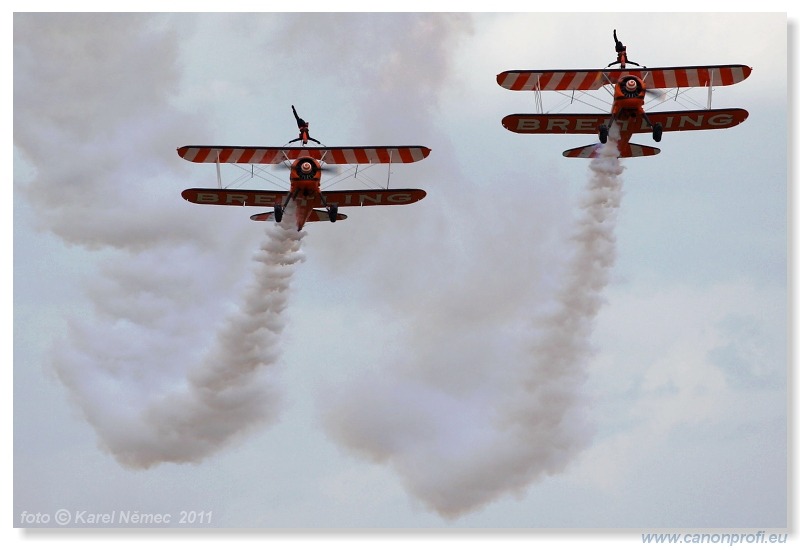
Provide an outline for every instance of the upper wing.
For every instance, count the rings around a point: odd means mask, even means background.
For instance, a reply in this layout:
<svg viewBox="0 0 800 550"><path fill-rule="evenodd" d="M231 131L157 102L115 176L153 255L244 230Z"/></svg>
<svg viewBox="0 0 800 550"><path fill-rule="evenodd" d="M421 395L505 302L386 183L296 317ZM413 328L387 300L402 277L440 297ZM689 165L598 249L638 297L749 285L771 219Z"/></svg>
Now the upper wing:
<svg viewBox="0 0 800 550"><path fill-rule="evenodd" d="M720 65L716 66L698 66L654 68L599 69L577 70L546 70L542 71L532 70L507 71L497 75L497 81L500 86L512 90L566 91L571 90L596 90L607 84L615 83L623 75L631 74L642 78L647 89L700 87L732 85L742 81L750 75L752 69L744 65Z"/></svg>
<svg viewBox="0 0 800 550"><path fill-rule="evenodd" d="M752 69L744 65L722 65L718 66L701 66L643 69L637 72L627 71L641 76L644 80L645 85L648 89L671 88L705 87L733 85L746 79L751 73Z"/></svg>
<svg viewBox="0 0 800 550"><path fill-rule="evenodd" d="M506 71L497 75L497 81L500 86L514 91L530 91L535 90L548 91L581 90L596 90L609 83L604 76L605 71L594 69L586 70L528 70Z"/></svg>
<svg viewBox="0 0 800 550"><path fill-rule="evenodd" d="M205 163L274 164L294 160L300 157L310 157L331 164L411 163L426 158L430 152L429 148L420 146L334 147L273 147L199 146L183 146L177 150L180 157L192 162Z"/></svg>
<svg viewBox="0 0 800 550"><path fill-rule="evenodd" d="M514 114L502 118L502 125L511 132L526 134L593 134L597 132L600 125L608 123L609 115L597 114ZM747 118L748 112L743 109L713 109L706 110L648 112L648 116L653 124L661 123L663 131L680 131L729 128L739 124ZM630 119L625 121L618 121L622 133L644 133L653 131L646 121L639 119Z"/></svg>

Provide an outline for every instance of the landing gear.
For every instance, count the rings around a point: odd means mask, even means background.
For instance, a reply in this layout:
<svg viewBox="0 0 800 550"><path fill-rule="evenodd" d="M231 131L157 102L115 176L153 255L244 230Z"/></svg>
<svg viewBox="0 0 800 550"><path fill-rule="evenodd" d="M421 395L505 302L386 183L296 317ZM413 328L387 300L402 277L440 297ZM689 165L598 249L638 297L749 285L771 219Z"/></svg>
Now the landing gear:
<svg viewBox="0 0 800 550"><path fill-rule="evenodd" d="M324 207L326 208L328 215L329 219L333 224L337 220L338 216L338 204L328 204L323 193L320 196Z"/></svg>
<svg viewBox="0 0 800 550"><path fill-rule="evenodd" d="M282 219L284 210L281 204L275 204L274 207L274 218L277 223L280 223Z"/></svg>
<svg viewBox="0 0 800 550"><path fill-rule="evenodd" d="M599 139L602 144L604 144L607 142L608 134L608 127L605 125L601 125L599 128Z"/></svg>
<svg viewBox="0 0 800 550"><path fill-rule="evenodd" d="M645 113L641 113L645 121L652 129L652 135L655 142L660 142L661 140L663 129L661 123L652 123L650 119Z"/></svg>
<svg viewBox="0 0 800 550"><path fill-rule="evenodd" d="M663 129L661 124L660 123L656 123L653 127L653 138L655 142L660 142L661 140Z"/></svg>

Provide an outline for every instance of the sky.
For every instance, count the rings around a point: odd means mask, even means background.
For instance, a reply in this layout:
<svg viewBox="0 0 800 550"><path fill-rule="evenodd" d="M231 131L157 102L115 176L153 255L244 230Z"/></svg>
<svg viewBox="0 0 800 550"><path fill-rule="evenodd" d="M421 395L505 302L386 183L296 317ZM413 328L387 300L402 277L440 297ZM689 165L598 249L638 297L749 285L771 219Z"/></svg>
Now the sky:
<svg viewBox="0 0 800 550"><path fill-rule="evenodd" d="M170 515L169 527L251 528L325 532L335 529L517 529L583 533L604 530L780 530L788 526L788 322L787 21L785 13L457 13L35 14L13 17L13 275L13 526L54 528L58 512L68 513L67 528L107 513L131 513ZM499 124L506 114L536 111L533 95L501 89L494 79L502 70L594 68L615 61L613 29L628 48L629 59L650 67L739 63L754 67L750 79L713 90L713 107L744 107L750 116L738 127L719 131L665 133L657 157L589 161L561 157L563 150L592 143L592 136L517 135ZM179 197L184 188L217 185L215 167L184 162L174 151L185 144L282 145L296 136L292 104L325 145L425 145L433 151L421 163L369 169L333 188L375 184L426 189L428 197L410 206L347 210L348 220L292 230L247 219L257 210L193 205ZM544 110L597 112L546 94ZM245 188L285 185L285 171L240 185ZM688 105L670 100L657 109L684 109ZM685 93L705 106L706 90Z"/></svg>

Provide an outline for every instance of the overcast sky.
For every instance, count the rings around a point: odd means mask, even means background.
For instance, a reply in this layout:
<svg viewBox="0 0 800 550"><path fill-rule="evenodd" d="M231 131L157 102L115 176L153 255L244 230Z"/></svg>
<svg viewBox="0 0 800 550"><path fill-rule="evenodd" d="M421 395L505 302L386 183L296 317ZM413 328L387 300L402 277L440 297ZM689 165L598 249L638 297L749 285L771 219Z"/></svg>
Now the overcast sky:
<svg viewBox="0 0 800 550"><path fill-rule="evenodd" d="M787 527L787 227L787 20L785 14L285 14L27 14L14 16L14 526L30 514L134 512L171 514L175 528L182 510L207 513L212 527L347 528L776 529ZM665 133L656 157L621 160L621 174L560 153L593 142L593 136L517 135L502 129L503 115L535 111L533 94L504 90L494 80L504 69L593 69L614 61L614 28L634 61L649 67L737 63L754 67L746 82L713 90L713 107L742 107L751 113L745 123L729 130ZM424 188L429 196L415 205L347 210L345 222L309 224L301 236L248 220L257 209L190 205L179 196L184 188L216 185L215 167L184 162L174 151L183 144L282 145L297 135L290 105L310 123L311 135L327 145L425 145L433 150L422 162L391 168L390 186ZM253 325L271 327L256 374L241 371L250 337L262 338ZM254 307L278 279L290 287L283 303ZM599 177L614 180L599 220L592 215ZM545 94L544 110L594 111ZM232 371L206 387L197 381L221 364ZM274 182L244 181L242 188L282 185L286 173L275 172ZM212 403L204 398L221 383L235 388ZM387 169L375 166L364 174L385 185ZM657 109L697 108L671 100ZM708 98L703 90L688 94L702 107ZM592 306L572 312L576 295ZM334 188L364 185L349 179ZM644 133L633 141L654 145Z"/></svg>

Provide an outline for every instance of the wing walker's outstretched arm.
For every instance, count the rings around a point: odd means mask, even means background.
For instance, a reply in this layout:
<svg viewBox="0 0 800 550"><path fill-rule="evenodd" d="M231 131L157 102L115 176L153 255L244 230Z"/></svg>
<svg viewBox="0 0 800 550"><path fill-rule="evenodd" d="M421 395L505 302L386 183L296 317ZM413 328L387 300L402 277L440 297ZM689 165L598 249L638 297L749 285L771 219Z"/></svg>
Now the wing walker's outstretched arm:
<svg viewBox="0 0 800 550"><path fill-rule="evenodd" d="M617 60L609 64L608 67L619 64L621 69L625 69L626 63L634 64L632 65L641 66L637 63L632 61L627 58L626 48L618 38L617 39L616 30L614 30L613 34L615 42L615 49L617 53Z"/></svg>
<svg viewBox="0 0 800 550"><path fill-rule="evenodd" d="M310 137L308 128L309 124L304 120L298 116L297 112L294 106L292 104L292 110L297 123L300 134L298 138L289 141L289 143L300 141L305 145L310 140L318 144L322 144L319 141L311 137Z"/></svg>

